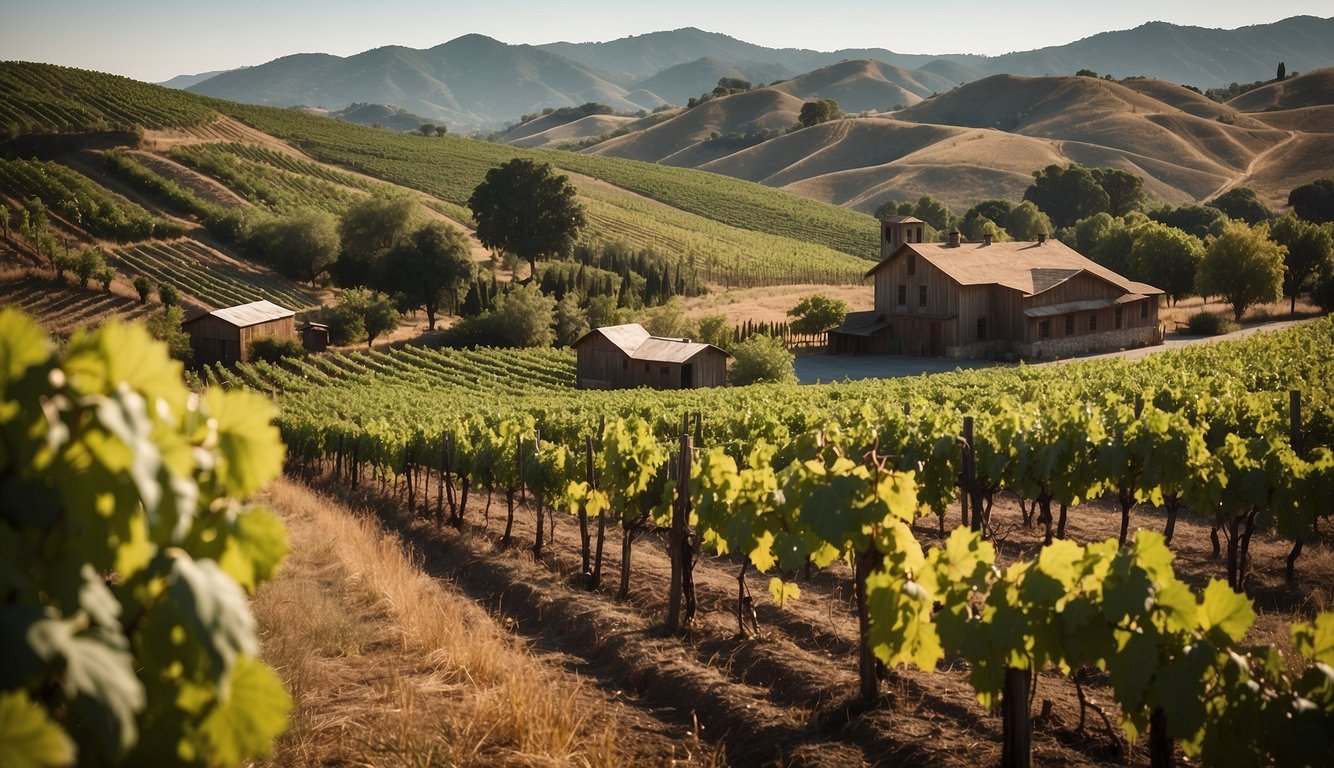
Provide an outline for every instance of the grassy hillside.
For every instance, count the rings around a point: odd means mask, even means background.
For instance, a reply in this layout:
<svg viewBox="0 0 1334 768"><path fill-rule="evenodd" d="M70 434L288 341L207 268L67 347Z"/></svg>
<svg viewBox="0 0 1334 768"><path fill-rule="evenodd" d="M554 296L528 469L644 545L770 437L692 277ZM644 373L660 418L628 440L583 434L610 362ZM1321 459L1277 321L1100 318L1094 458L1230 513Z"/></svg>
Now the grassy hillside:
<svg viewBox="0 0 1334 768"><path fill-rule="evenodd" d="M705 173L560 152L532 152L469 139L395 134L290 110L245 106L80 70L14 63L0 65L9 98L4 102L9 153L44 158L45 165L9 164L14 173L0 174L0 201L13 211L34 189L32 171L48 168L45 179L61 179L61 190L78 181L80 200L112 200L113 217L67 217L59 188L47 195L56 234L77 248L100 244L122 276L120 291L138 274L175 284L189 302L206 308L264 297L297 309L319 301L271 272L245 265L246 254L206 234L201 224L224 211L254 208L282 213L312 207L338 214L357 199L401 186L418 191L424 205L466 226L471 222L466 200L488 170L515 156L534 157L571 173L591 223L583 235L587 241L623 242L679 259L703 279L731 286L856 281L875 252L876 225L869 217L746 182ZM31 266L45 263L35 255L23 260Z"/></svg>

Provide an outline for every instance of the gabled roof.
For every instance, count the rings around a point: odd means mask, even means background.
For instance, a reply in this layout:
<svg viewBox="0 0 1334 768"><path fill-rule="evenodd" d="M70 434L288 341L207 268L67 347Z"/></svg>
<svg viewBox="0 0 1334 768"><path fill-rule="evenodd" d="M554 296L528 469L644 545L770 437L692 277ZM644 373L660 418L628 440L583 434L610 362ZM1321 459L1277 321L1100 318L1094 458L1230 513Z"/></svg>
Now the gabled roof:
<svg viewBox="0 0 1334 768"><path fill-rule="evenodd" d="M1048 240L1041 244L1033 242L981 243L965 243L955 247L939 243L905 243L866 273L867 278L906 251L930 263L960 285L999 285L1019 291L1027 297L1041 293L1082 273L1090 274L1112 284L1126 292L1146 296L1163 294L1162 290L1147 284L1130 280L1085 257L1058 241Z"/></svg>
<svg viewBox="0 0 1334 768"><path fill-rule="evenodd" d="M261 300L252 303L219 309L189 320L186 324L196 321L203 317L212 316L239 328L247 327L263 323L294 316L296 312L284 308L266 300Z"/></svg>
<svg viewBox="0 0 1334 768"><path fill-rule="evenodd" d="M685 363L707 349L716 350L730 357L726 351L710 344L682 339L651 336L641 325L633 323L624 325L608 326L592 330L573 343L571 347L576 348L594 336L601 336L616 346L631 359L647 362Z"/></svg>
<svg viewBox="0 0 1334 768"><path fill-rule="evenodd" d="M899 223L926 223L922 220L910 215L893 215L880 218L882 222L894 224Z"/></svg>

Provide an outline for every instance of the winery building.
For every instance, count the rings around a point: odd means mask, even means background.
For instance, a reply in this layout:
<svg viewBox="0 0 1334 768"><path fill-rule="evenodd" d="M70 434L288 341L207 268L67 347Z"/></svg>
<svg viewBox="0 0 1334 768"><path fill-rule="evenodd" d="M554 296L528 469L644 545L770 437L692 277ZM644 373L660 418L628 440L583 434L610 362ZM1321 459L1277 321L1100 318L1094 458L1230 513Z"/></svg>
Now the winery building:
<svg viewBox="0 0 1334 768"><path fill-rule="evenodd" d="M922 243L924 221L897 215L882 220L881 261L865 275L874 278L875 310L849 314L842 325L828 332L831 353L888 354L960 358L1020 357L1030 359L1065 357L1162 343L1159 310L1164 291L1126 278L1086 258L1060 242L1040 237L1038 242L964 243L955 231L947 243Z"/></svg>
<svg viewBox="0 0 1334 768"><path fill-rule="evenodd" d="M655 337L637 323L598 328L591 331L572 344L577 356L578 386L585 389L616 389L640 387L660 389L687 389L725 385L728 353L716 346L684 339Z"/></svg>
<svg viewBox="0 0 1334 768"><path fill-rule="evenodd" d="M262 337L275 337L279 339L297 339L294 312L266 300L215 310L186 321L181 326L190 336L196 364L217 363L231 364L246 361L248 344L254 339Z"/></svg>

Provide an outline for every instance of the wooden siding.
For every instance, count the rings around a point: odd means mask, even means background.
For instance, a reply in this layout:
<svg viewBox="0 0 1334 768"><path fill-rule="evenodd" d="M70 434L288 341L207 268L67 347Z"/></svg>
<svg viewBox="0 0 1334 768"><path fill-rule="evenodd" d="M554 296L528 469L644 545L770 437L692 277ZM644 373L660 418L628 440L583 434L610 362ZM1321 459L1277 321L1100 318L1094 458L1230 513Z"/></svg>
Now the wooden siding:
<svg viewBox="0 0 1334 768"><path fill-rule="evenodd" d="M271 336L280 339L296 339L295 321L291 316L246 327L238 327L212 315L205 315L183 324L184 329L190 336L196 364L213 363L233 364L247 361L249 342L257 338Z"/></svg>
<svg viewBox="0 0 1334 768"><path fill-rule="evenodd" d="M674 389L725 386L728 354L718 348L706 348L685 362L671 362L633 359L622 350L604 337L594 335L587 338L576 349L579 387L593 389L618 389L640 387L660 389Z"/></svg>

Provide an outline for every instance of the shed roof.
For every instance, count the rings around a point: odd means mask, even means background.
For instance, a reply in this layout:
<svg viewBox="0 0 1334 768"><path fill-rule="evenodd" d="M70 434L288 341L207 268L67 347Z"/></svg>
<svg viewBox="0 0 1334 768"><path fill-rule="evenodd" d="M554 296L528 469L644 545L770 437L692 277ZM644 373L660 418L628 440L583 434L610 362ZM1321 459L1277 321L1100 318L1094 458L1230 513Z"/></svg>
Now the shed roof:
<svg viewBox="0 0 1334 768"><path fill-rule="evenodd" d="M852 336L870 336L890 326L890 324L881 313L874 310L850 312L846 315L844 320L839 326L826 331L830 334L838 334Z"/></svg>
<svg viewBox="0 0 1334 768"><path fill-rule="evenodd" d="M239 328L247 327L263 323L294 316L296 312L284 308L266 300L261 300L252 303L219 309L189 320L187 324L196 321L205 316L212 316Z"/></svg>
<svg viewBox="0 0 1334 768"><path fill-rule="evenodd" d="M682 339L651 336L640 324L631 324L602 327L591 331L570 345L576 348L588 339L597 335L605 338L617 347L631 359L649 362L682 363L687 362L703 351L710 349L716 350L730 357L726 351L710 344Z"/></svg>
<svg viewBox="0 0 1334 768"><path fill-rule="evenodd" d="M865 274L869 277L906 250L927 261L960 285L982 285L995 284L1017 290L1027 296L1044 292L1082 272L1086 272L1108 282L1129 293L1146 296L1163 294L1162 290L1150 285L1131 280L1085 257L1058 241L1049 240L1041 244L1033 242L983 243L967 243L954 247L939 243L905 243Z"/></svg>

